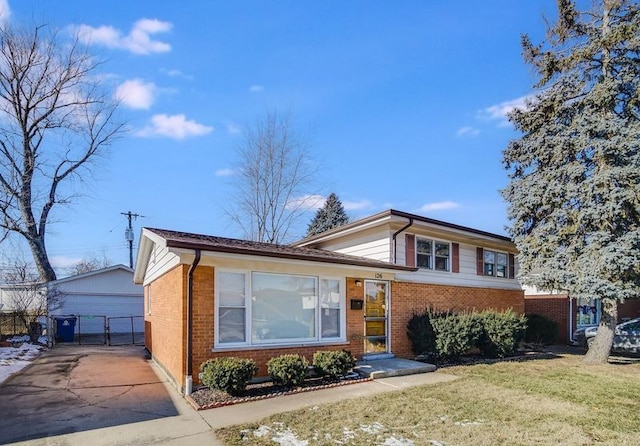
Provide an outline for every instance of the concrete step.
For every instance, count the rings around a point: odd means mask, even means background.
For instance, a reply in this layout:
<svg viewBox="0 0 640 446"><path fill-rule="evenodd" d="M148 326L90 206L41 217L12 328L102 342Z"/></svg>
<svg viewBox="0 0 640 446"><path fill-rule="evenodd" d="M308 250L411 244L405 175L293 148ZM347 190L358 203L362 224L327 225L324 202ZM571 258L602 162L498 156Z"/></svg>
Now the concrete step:
<svg viewBox="0 0 640 446"><path fill-rule="evenodd" d="M388 377L427 373L437 370L435 365L406 359L395 358L389 359L380 359L364 360L358 361L354 371L364 377L369 377L375 379Z"/></svg>

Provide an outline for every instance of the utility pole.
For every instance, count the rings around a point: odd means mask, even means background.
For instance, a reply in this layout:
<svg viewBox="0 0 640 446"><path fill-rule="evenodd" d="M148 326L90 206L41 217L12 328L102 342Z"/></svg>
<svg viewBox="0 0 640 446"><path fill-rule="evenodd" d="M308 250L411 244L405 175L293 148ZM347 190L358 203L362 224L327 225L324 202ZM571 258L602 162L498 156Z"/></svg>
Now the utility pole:
<svg viewBox="0 0 640 446"><path fill-rule="evenodd" d="M133 248L134 234L132 226L132 219L140 217L144 219L144 216L128 211L127 213L120 213L128 218L128 226L125 232L125 238L129 245L129 254L130 260L129 264L130 268L133 268Z"/></svg>

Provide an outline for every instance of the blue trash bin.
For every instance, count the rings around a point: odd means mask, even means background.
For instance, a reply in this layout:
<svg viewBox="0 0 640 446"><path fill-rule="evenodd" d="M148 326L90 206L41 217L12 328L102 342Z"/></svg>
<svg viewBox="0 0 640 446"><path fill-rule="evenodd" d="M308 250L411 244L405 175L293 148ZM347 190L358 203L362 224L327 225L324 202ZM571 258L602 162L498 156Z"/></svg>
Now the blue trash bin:
<svg viewBox="0 0 640 446"><path fill-rule="evenodd" d="M69 317L56 317L56 341L61 342L74 342L74 336L76 320L76 316L71 316Z"/></svg>

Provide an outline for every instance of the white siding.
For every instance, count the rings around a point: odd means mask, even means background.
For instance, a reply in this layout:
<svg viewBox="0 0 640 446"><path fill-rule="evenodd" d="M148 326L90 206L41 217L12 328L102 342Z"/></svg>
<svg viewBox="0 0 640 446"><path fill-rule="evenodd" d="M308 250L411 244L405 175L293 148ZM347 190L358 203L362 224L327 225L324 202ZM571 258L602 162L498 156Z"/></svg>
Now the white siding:
<svg viewBox="0 0 640 446"><path fill-rule="evenodd" d="M118 268L62 279L57 282L57 287L64 295L64 301L61 307L51 312L54 315L80 315L84 316L76 323L82 325L76 328L76 333L80 329L83 334L100 333L104 331L105 318L116 317L143 316L143 287L133 283L133 272L123 268ZM142 331L142 319L138 318L135 322L134 330ZM131 321L124 319L123 324L130 327Z"/></svg>
<svg viewBox="0 0 640 446"><path fill-rule="evenodd" d="M144 285L148 284L162 275L174 267L180 264L180 257L174 253L171 253L168 248L157 245L159 244L154 244L149 260L144 279Z"/></svg>
<svg viewBox="0 0 640 446"><path fill-rule="evenodd" d="M141 294L141 286L133 284L133 273L124 269L117 269L91 275L81 276L77 278L72 277L61 280L58 284L58 288L67 293L85 293L92 294L96 293L121 294Z"/></svg>
<svg viewBox="0 0 640 446"><path fill-rule="evenodd" d="M477 275L476 256L476 246L460 243L459 260L460 272L456 273L421 269L416 272L402 273L396 273L396 280L402 281L457 286L508 289L521 290L518 280ZM404 264L405 246L405 238L403 233L402 237L398 237L398 263ZM402 248L400 248L400 240L402 243ZM400 261L400 253L403 257Z"/></svg>
<svg viewBox="0 0 640 446"><path fill-rule="evenodd" d="M330 251L376 260L387 262L391 262L390 232L385 230L372 230L370 231L365 231L356 237L345 238L331 241L316 247Z"/></svg>

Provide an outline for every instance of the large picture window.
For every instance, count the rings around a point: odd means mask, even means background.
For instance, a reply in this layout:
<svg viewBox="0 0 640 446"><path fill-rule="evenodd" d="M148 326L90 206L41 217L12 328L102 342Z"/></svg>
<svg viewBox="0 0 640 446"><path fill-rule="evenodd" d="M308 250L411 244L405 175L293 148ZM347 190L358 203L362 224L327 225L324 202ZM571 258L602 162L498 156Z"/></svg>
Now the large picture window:
<svg viewBox="0 0 640 446"><path fill-rule="evenodd" d="M256 272L234 272L217 270L216 297L216 344L221 346L237 344L254 345L295 342L319 342L323 340L340 339L344 338L344 313L345 307L341 279L319 277L315 276L291 275Z"/></svg>
<svg viewBox="0 0 640 446"><path fill-rule="evenodd" d="M416 264L419 268L430 269L438 271L450 271L450 251L451 253L450 243L418 237L416 237Z"/></svg>

